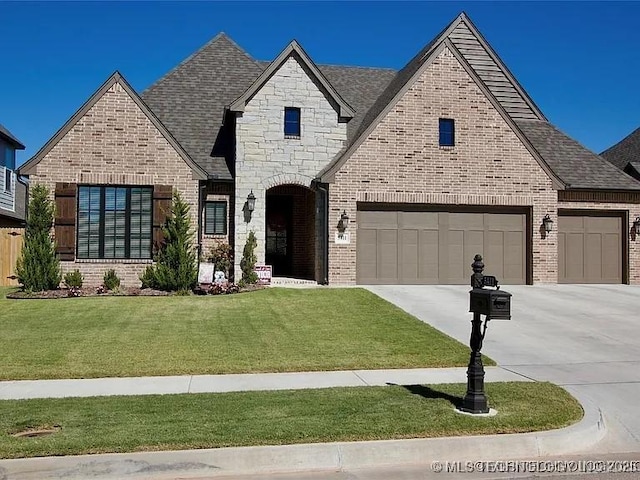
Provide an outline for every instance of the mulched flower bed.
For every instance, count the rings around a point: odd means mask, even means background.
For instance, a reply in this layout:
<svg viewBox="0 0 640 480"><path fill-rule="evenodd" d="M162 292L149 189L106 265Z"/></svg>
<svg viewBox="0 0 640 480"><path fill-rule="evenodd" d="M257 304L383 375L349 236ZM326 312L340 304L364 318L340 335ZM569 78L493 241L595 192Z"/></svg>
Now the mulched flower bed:
<svg viewBox="0 0 640 480"><path fill-rule="evenodd" d="M12 299L53 299L75 297L108 296L164 296L171 295L171 292L149 289L143 289L135 287L125 288L121 288L116 291L104 291L102 294L99 290L99 287L84 287L75 290L77 294L70 294L69 289L63 288L55 290L49 290L38 292L34 292L18 291L7 294L5 298Z"/></svg>

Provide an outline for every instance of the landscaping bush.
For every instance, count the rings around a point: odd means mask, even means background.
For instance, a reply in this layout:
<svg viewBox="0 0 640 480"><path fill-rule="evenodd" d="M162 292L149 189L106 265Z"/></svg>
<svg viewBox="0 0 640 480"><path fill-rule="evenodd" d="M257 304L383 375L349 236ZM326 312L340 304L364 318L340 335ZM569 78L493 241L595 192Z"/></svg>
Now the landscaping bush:
<svg viewBox="0 0 640 480"><path fill-rule="evenodd" d="M173 196L171 212L166 222L162 227L164 240L155 258L156 264L146 268L140 278L143 288L154 288L159 290L184 292L191 291L197 284L198 270L195 251L193 245L194 232L191 226L191 221L189 213L189 205L181 199L180 195L176 192Z"/></svg>
<svg viewBox="0 0 640 480"><path fill-rule="evenodd" d="M54 207L48 196L48 189L42 185L35 185L31 187L24 241L21 253L16 265L16 273L19 281L22 285L24 290L31 291L38 291L58 289L61 279L61 273L59 260L55 253L55 246L51 236L54 214Z"/></svg>
<svg viewBox="0 0 640 480"><path fill-rule="evenodd" d="M83 285L83 277L79 270L76 270L66 273L64 277L64 284L70 289L75 288L80 289Z"/></svg>
<svg viewBox="0 0 640 480"><path fill-rule="evenodd" d="M257 260L255 253L255 249L257 246L257 241L254 232L250 231L247 238L247 241L243 250L243 256L240 263L242 274L241 282L244 284L253 284L257 283L258 279L257 273L254 271Z"/></svg>
<svg viewBox="0 0 640 480"><path fill-rule="evenodd" d="M240 293L240 286L234 283L230 283L222 284L214 283L209 287L208 292L209 294L214 295L229 294Z"/></svg>
<svg viewBox="0 0 640 480"><path fill-rule="evenodd" d="M108 290L114 290L120 287L121 282L114 269L109 269L105 274L103 278L103 283L104 287Z"/></svg>

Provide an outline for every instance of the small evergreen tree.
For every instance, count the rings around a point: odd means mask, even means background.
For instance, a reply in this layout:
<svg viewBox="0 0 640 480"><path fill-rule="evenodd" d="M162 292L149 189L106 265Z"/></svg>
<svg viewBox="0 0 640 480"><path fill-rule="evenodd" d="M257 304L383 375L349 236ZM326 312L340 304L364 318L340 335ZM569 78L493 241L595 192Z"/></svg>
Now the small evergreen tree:
<svg viewBox="0 0 640 480"><path fill-rule="evenodd" d="M240 265L242 272L242 282L246 284L255 284L258 280L258 276L254 269L257 262L257 258L255 254L255 249L257 246L257 241L254 232L250 231L247 238L247 241L243 250L243 256L241 260Z"/></svg>
<svg viewBox="0 0 640 480"><path fill-rule="evenodd" d="M197 268L196 255L193 245L194 232L191 226L191 220L189 214L190 208L188 204L183 201L179 193L174 193L171 212L166 222L162 227L164 241L155 258L157 264L147 267L140 278L144 287L148 287L166 291L176 291L183 292L193 289L197 282L198 273Z"/></svg>
<svg viewBox="0 0 640 480"><path fill-rule="evenodd" d="M53 225L54 213L54 207L48 196L48 189L42 185L35 185L31 188L24 241L21 254L17 261L16 270L19 281L26 291L40 291L58 288L61 280L61 273L59 260L56 256L54 242L51 236L51 229Z"/></svg>

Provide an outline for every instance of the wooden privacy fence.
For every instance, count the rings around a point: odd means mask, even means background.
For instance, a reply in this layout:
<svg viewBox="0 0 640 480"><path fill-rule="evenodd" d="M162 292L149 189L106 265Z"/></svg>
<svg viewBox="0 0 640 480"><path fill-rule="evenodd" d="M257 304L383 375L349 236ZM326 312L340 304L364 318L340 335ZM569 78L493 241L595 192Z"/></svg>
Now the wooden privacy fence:
<svg viewBox="0 0 640 480"><path fill-rule="evenodd" d="M16 262L21 252L24 235L24 228L18 227L0 227L0 286L13 286L18 285L17 279L10 278L15 275L15 268Z"/></svg>

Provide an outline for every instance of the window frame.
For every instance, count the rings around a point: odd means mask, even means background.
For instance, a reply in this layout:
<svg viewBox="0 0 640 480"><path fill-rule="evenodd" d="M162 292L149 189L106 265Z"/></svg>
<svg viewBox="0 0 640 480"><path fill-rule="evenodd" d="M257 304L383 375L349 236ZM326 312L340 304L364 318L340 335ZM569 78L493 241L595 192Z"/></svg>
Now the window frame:
<svg viewBox="0 0 640 480"><path fill-rule="evenodd" d="M455 120L450 118L439 118L439 147L455 147Z"/></svg>
<svg viewBox="0 0 640 480"><path fill-rule="evenodd" d="M301 109L298 107L284 107L284 134L285 138L301 138ZM298 118L294 121L292 121L287 119L287 112L296 113ZM295 126L294 127L294 131L290 131L287 127L291 125Z"/></svg>
<svg viewBox="0 0 640 480"><path fill-rule="evenodd" d="M79 186L76 201L76 226L75 243L76 259L85 260L126 261L133 260L145 261L153 259L154 200L153 196L154 186L142 185L106 185L84 184ZM89 246L92 240L90 232L87 236L87 253L81 252L80 245L80 219L81 207L80 198L82 189L99 189L97 215L98 213L98 256L92 256ZM107 237L105 233L107 212L114 212L114 226L116 221L116 213L124 209L117 209L117 189L125 189L124 228L124 256L105 257L105 249ZM148 251L143 253L140 247L141 256L131 256L131 247L132 233L132 213L140 215L142 221L142 213L148 213L149 227L148 235L138 237L139 241L148 240L149 244ZM132 210L132 194L134 189L146 190L149 198L149 208L148 212L141 209L137 212ZM116 190L115 208L107 210L106 199L106 191L110 188ZM90 199L88 213L92 214ZM115 239L118 235L108 236ZM114 254L117 247L114 246ZM116 226L113 231L117 231Z"/></svg>
<svg viewBox="0 0 640 480"><path fill-rule="evenodd" d="M204 207L204 235L228 235L228 202L225 200L206 200ZM212 232L209 232L207 227L209 226L208 219L207 211L209 205L223 205L223 223L222 221L223 228L223 232L216 232L215 228L216 226L216 210L214 210L214 216L212 228Z"/></svg>

